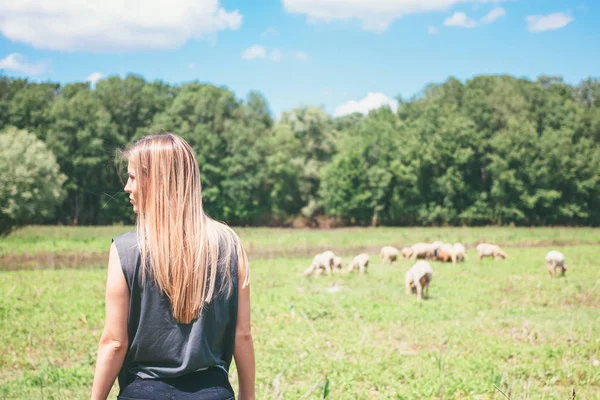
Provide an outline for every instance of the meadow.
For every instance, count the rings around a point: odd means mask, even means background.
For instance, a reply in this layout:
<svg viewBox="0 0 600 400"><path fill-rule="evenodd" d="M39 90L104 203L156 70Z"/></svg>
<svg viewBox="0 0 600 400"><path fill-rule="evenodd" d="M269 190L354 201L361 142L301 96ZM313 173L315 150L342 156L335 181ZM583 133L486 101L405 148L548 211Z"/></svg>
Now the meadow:
<svg viewBox="0 0 600 400"><path fill-rule="evenodd" d="M322 230L237 228L251 257L253 331L257 361L257 399L405 399L426 398L449 399L573 399L600 399L600 229L552 228L489 228L361 228ZM56 227L26 227L0 240L0 399L70 399L89 398L97 343L103 326L105 266L110 238L132 228L124 226L84 228ZM467 243L468 261L458 265L433 263L434 275L429 298L421 303L404 293L404 273L412 264L409 260L382 266L376 254L382 245L403 245L436 239ZM311 263L311 255L328 247L341 255L346 263L358 252L367 250L372 256L368 274L305 278L301 272ZM552 248L563 251L570 267L565 278L549 279L543 257ZM472 246L482 240L503 244L510 256L506 261L477 260ZM231 372L232 385L237 388L235 367Z"/></svg>

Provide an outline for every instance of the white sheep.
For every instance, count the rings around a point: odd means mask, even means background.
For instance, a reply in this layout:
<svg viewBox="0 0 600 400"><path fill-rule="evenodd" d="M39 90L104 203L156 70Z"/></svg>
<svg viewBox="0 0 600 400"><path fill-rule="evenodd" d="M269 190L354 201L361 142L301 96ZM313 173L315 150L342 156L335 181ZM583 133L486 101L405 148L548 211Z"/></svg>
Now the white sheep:
<svg viewBox="0 0 600 400"><path fill-rule="evenodd" d="M335 253L332 251L325 251L320 254L322 254L327 257L333 258L335 257Z"/></svg>
<svg viewBox="0 0 600 400"><path fill-rule="evenodd" d="M545 258L547 268L551 278L560 273L563 277L567 269L567 265L565 262L565 258L563 254L558 251L553 250L548 252Z"/></svg>
<svg viewBox="0 0 600 400"><path fill-rule="evenodd" d="M340 271L342 267L342 260L340 257L336 256L334 252L332 251L326 251L322 253L320 254L322 254L326 257L331 259L330 264L331 262L331 266L332 272L336 273Z"/></svg>
<svg viewBox="0 0 600 400"><path fill-rule="evenodd" d="M330 276L331 276L333 265L334 267L334 253L330 251L326 251L315 256L311 264L304 272L304 276L309 276L313 274L319 275L323 272L325 272Z"/></svg>
<svg viewBox="0 0 600 400"><path fill-rule="evenodd" d="M400 251L396 248L391 246L388 246L381 248L380 252L381 262L385 263L389 262L390 264L397 260L400 254Z"/></svg>
<svg viewBox="0 0 600 400"><path fill-rule="evenodd" d="M418 261L415 265L408 270L405 275L405 282L406 294L410 295L411 291L416 291L418 301L422 300L424 292L428 298L429 290L429 286L432 279L433 271L431 265L426 261Z"/></svg>
<svg viewBox="0 0 600 400"><path fill-rule="evenodd" d="M367 272L367 268L369 263L369 255L365 253L362 253L354 258L349 264L348 267L348 272L352 272L354 269L358 269L360 274L362 275Z"/></svg>
<svg viewBox="0 0 600 400"><path fill-rule="evenodd" d="M454 243L453 246L455 252L457 257L457 261L464 261L466 257L466 250L463 244L461 243Z"/></svg>
<svg viewBox="0 0 600 400"><path fill-rule="evenodd" d="M332 265L332 269L334 273L341 272L343 266L343 262L341 257L337 256L334 256L333 259Z"/></svg>
<svg viewBox="0 0 600 400"><path fill-rule="evenodd" d="M407 259L411 258L413 252L412 247L404 247L401 251L402 257L403 259Z"/></svg>
<svg viewBox="0 0 600 400"><path fill-rule="evenodd" d="M453 264L456 264L458 256L456 250L453 245L446 243L442 244L435 253L437 254L436 259L439 261L445 262L452 261Z"/></svg>
<svg viewBox="0 0 600 400"><path fill-rule="evenodd" d="M466 253L465 250L465 246L462 245L462 243L456 243L452 244L448 243L444 243L439 248L436 253L436 260L445 262L452 261L452 264L456 264L457 262L464 261Z"/></svg>
<svg viewBox="0 0 600 400"><path fill-rule="evenodd" d="M497 245L485 243L480 243L482 244L477 245L476 249L478 253L478 261L485 257L492 257L496 260L500 258L505 259L509 256Z"/></svg>
<svg viewBox="0 0 600 400"><path fill-rule="evenodd" d="M422 243L418 243L411 246L412 251L411 260L422 259L434 259L436 256L438 248L439 250L439 245L437 244Z"/></svg>

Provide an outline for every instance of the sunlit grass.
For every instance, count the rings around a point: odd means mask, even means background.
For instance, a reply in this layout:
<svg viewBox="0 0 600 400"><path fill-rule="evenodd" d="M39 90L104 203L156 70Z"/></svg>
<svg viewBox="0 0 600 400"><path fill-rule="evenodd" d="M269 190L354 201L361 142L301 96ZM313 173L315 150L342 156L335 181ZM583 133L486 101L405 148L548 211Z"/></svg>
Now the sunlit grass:
<svg viewBox="0 0 600 400"><path fill-rule="evenodd" d="M479 264L472 249L466 263L458 265L435 263L430 299L418 304L414 296L404 295L403 276L412 263L406 261L383 267L373 253L369 274L306 279L301 274L310 261L310 257L259 259L252 262L252 295L253 329L257 360L257 398L277 399L320 398L327 380L329 399L372 398L503 398L494 385L514 399L569 398L575 387L578 399L600 398L600 342L600 248L596 246L561 247L570 266L566 278L550 279L543 264L548 247L509 249L510 259L503 261L486 260ZM58 270L0 272L0 398L89 398L96 348L103 322L104 269ZM331 239L331 244L356 243L351 236L362 236L363 244L372 241L360 230L322 232L315 235ZM513 242L529 241L527 231L499 231ZM415 241L444 232L419 229L405 240ZM565 233L548 231L532 238L564 238ZM404 230L380 230L376 235L402 237ZM320 243L307 233L298 233L297 242ZM479 230L457 230L469 238L479 237ZM264 232L247 231L260 244ZM274 238L274 243L293 243L290 238ZM341 252L346 263L355 254ZM237 386L234 367L230 376Z"/></svg>

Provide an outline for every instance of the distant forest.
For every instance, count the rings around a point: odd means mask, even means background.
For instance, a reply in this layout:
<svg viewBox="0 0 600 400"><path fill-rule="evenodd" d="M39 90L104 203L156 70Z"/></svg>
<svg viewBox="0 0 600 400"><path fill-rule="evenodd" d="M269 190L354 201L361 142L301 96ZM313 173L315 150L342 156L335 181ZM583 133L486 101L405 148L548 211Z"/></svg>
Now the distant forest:
<svg viewBox="0 0 600 400"><path fill-rule="evenodd" d="M206 214L233 225L310 226L373 225L600 225L600 80L589 78L574 87L558 77L541 77L534 81L506 76L478 76L465 82L452 78L441 84L431 84L412 99L401 99L396 110L385 107L370 112L333 118L318 107L308 106L285 111L276 122L263 95L252 91L245 100L239 99L227 88L196 82L173 86L162 81L148 82L136 75L103 79L92 88L88 83L36 83L4 76L0 77L0 222L4 227L28 223L96 225L133 222L135 217L122 187L126 168L117 169L115 151L148 134L167 131L183 136L194 147L200 165Z"/></svg>

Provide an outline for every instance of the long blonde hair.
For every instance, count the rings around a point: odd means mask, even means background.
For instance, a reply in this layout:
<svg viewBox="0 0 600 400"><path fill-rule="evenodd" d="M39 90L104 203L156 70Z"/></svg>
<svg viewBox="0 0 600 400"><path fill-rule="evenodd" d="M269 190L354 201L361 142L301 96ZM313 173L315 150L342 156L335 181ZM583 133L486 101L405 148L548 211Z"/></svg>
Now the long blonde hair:
<svg viewBox="0 0 600 400"><path fill-rule="evenodd" d="M199 165L192 149L182 137L169 133L143 137L124 152L124 158L132 164L137 184L137 201L138 207L137 234L142 264L142 282L148 270L152 275L156 286L168 296L176 322L188 324L199 316L205 305L220 293L230 294L233 287L233 278L230 265L234 246L237 254L238 273L245 277L243 287L249 284L248 262L246 254L238 237L231 228L208 217L203 211ZM217 273L221 284L217 287Z"/></svg>

